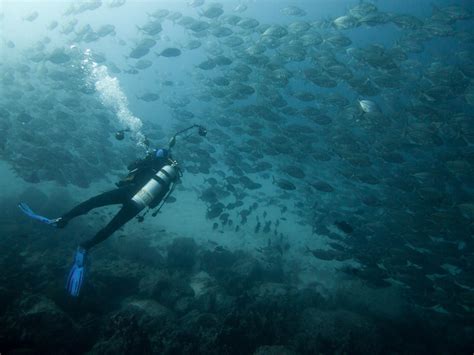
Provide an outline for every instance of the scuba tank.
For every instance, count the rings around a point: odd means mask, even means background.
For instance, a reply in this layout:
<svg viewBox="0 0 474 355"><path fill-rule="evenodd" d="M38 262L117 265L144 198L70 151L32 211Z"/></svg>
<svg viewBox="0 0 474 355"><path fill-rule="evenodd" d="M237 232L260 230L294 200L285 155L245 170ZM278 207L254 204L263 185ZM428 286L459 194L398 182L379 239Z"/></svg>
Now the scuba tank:
<svg viewBox="0 0 474 355"><path fill-rule="evenodd" d="M169 163L161 168L131 199L136 207L140 210L144 209L146 207L154 208L159 201L154 201L160 194L166 192L173 183L173 187L164 198L161 205L153 215L154 217L158 213L169 195L173 191L175 179L183 175L176 161L169 159ZM195 124L191 126L175 133L169 142L169 150L175 145L177 136L182 134L194 128L198 128L198 134L203 137L207 135L207 129L201 125ZM117 140L123 140L125 136L125 132L129 132L131 129L126 129L115 132L115 136ZM133 169L124 181L125 184L129 180L133 180L135 171ZM146 139L144 144L148 147L150 142ZM140 219L143 220L143 215ZM120 182L118 186L120 187Z"/></svg>
<svg viewBox="0 0 474 355"><path fill-rule="evenodd" d="M132 200L137 207L141 210L151 204L155 198L168 189L178 176L179 172L179 169L176 162L173 161L172 163L164 166L132 197Z"/></svg>

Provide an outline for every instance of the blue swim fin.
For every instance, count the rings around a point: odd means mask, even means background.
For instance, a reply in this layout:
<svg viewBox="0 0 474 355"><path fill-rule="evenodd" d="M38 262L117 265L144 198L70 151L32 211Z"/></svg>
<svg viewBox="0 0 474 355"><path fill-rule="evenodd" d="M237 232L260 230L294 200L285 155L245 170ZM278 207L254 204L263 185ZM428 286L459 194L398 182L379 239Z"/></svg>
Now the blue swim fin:
<svg viewBox="0 0 474 355"><path fill-rule="evenodd" d="M54 227L57 227L57 223L61 220L61 218L51 219L45 217L37 214L33 212L29 206L26 203L22 202L18 204L18 206L21 211L31 218L39 221L48 225L50 225Z"/></svg>
<svg viewBox="0 0 474 355"><path fill-rule="evenodd" d="M78 247L74 256L74 262L68 275L66 286L66 289L71 296L75 297L79 296L83 281L85 269L85 260L87 252L84 248Z"/></svg>

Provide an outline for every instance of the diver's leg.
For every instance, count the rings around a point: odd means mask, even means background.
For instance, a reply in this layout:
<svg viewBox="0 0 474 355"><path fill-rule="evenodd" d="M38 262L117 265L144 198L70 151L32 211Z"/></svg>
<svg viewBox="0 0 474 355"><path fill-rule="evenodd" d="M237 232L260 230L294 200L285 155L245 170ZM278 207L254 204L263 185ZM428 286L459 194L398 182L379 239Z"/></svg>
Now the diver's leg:
<svg viewBox="0 0 474 355"><path fill-rule="evenodd" d="M88 250L99 243L106 239L127 222L134 217L139 213L141 209L137 208L133 203L127 202L112 220L92 238L80 244L80 246L86 250Z"/></svg>
<svg viewBox="0 0 474 355"><path fill-rule="evenodd" d="M93 197L81 203L65 214L59 218L55 225L59 228L64 228L69 221L73 218L87 213L91 210L95 208L104 206L108 205L119 204L124 204L128 201L129 197L129 190L124 188L120 188L108 191Z"/></svg>

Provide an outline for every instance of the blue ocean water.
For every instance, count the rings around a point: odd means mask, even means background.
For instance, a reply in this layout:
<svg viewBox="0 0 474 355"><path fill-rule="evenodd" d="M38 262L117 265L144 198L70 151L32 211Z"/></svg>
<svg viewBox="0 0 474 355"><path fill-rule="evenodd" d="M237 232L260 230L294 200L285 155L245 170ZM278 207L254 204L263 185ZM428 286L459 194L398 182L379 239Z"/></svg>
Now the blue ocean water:
<svg viewBox="0 0 474 355"><path fill-rule="evenodd" d="M473 1L320 0L308 1L231 0L143 1L121 0L41 1L1 1L0 6L0 130L1 233L0 353L234 353L243 354L386 353L472 353L474 218L473 184L474 143ZM130 200L99 204L60 229L29 219L16 206L26 201L36 213L52 218L61 217L82 202L116 188L116 183L129 173L128 164L168 146L184 174L160 210L146 209L89 251L81 296L72 298L63 287L76 247L96 236ZM190 127L171 148L169 139Z"/></svg>

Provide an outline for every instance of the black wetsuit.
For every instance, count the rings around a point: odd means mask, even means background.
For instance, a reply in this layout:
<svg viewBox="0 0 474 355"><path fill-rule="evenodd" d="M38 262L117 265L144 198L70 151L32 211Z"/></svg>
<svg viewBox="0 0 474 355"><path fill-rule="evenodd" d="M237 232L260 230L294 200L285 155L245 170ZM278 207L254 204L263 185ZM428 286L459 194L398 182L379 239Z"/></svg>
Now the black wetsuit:
<svg viewBox="0 0 474 355"><path fill-rule="evenodd" d="M91 198L76 206L70 211L62 216L59 226L64 227L70 219L87 213L94 208L116 204L122 204L122 207L112 220L93 237L85 242L81 243L81 247L87 250L108 238L112 234L140 212L140 209L130 200L164 165L169 164L168 158L155 158L153 154L149 154L143 159L137 160L128 166L129 173L125 179L116 184L118 188L103 193ZM154 200L149 207L156 207L167 193L169 189L165 189Z"/></svg>

